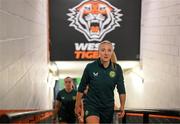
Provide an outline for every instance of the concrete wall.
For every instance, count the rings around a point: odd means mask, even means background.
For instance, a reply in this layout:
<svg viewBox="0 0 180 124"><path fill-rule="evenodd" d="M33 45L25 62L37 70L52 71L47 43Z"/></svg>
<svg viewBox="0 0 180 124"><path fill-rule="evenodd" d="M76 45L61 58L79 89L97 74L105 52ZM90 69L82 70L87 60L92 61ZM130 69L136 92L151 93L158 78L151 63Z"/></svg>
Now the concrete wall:
<svg viewBox="0 0 180 124"><path fill-rule="evenodd" d="M47 65L48 61L47 52L47 0L0 0L0 109L33 109L31 108L40 109L46 109L52 107L51 95L52 89L48 86L47 81L47 76L48 72Z"/></svg>
<svg viewBox="0 0 180 124"><path fill-rule="evenodd" d="M127 106L130 107L163 108L167 109L174 108L180 108L180 92L179 94L180 88L180 0L142 0L142 11L141 34L141 57L142 61L141 61L143 69L144 77L144 83L139 84L139 82L132 82L130 78L126 79L128 87L127 90L129 91L128 95Z"/></svg>

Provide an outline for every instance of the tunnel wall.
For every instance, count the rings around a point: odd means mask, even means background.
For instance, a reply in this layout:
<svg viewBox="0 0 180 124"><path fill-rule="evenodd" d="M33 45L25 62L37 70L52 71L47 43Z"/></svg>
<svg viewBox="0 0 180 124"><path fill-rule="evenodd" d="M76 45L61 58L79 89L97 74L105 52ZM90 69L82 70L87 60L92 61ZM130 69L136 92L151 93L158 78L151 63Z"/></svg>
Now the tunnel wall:
<svg viewBox="0 0 180 124"><path fill-rule="evenodd" d="M179 97L180 85L180 0L142 0L142 7L141 28L141 60L140 62L143 73L144 82L142 83L136 82L131 78L129 74L126 76L127 94L127 107L144 108L162 108L167 109L176 108L180 108L180 101Z"/></svg>
<svg viewBox="0 0 180 124"><path fill-rule="evenodd" d="M0 109L47 109L52 107L52 88L48 86L47 79L48 71L47 67L48 59L48 50L47 27L47 0L0 0Z"/></svg>

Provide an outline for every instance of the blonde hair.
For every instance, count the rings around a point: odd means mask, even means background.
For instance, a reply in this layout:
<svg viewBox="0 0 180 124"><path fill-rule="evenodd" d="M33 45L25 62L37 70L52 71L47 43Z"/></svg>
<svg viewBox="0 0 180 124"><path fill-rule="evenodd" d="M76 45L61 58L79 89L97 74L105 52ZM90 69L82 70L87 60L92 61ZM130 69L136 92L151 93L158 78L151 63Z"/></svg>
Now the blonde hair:
<svg viewBox="0 0 180 124"><path fill-rule="evenodd" d="M117 63L117 59L116 54L114 50L114 48L113 51L113 52L111 56L111 60L113 69L115 69L115 64L113 63ZM101 45L107 43L105 44L110 44L112 47L113 48L113 47L112 42L108 41L109 40L106 40L102 41L99 45L98 50L100 50L100 47Z"/></svg>
<svg viewBox="0 0 180 124"><path fill-rule="evenodd" d="M113 51L111 58L111 62L116 63L117 62L117 58L115 53L114 50L114 48ZM105 40L103 41L99 44L99 48L98 48L100 51L100 47L101 45L107 43L105 44L110 44L112 47L113 48L113 47L112 42L108 41L109 40Z"/></svg>
<svg viewBox="0 0 180 124"><path fill-rule="evenodd" d="M117 63L117 58L114 50L111 57L111 62L116 63Z"/></svg>
<svg viewBox="0 0 180 124"><path fill-rule="evenodd" d="M110 41L106 40L102 41L99 45L98 50L100 50L100 46L103 44L109 44L113 47L112 43Z"/></svg>

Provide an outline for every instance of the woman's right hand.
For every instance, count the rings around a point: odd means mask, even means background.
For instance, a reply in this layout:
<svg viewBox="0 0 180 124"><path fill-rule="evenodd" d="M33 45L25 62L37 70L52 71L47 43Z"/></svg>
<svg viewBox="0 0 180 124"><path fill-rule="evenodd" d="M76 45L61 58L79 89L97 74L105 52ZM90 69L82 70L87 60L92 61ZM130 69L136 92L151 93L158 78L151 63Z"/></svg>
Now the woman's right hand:
<svg viewBox="0 0 180 124"><path fill-rule="evenodd" d="M81 105L79 104L80 105L76 105L75 108L75 113L77 117L81 116Z"/></svg>
<svg viewBox="0 0 180 124"><path fill-rule="evenodd" d="M78 123L81 123L79 124L84 123L84 118L81 116L79 116L78 119Z"/></svg>

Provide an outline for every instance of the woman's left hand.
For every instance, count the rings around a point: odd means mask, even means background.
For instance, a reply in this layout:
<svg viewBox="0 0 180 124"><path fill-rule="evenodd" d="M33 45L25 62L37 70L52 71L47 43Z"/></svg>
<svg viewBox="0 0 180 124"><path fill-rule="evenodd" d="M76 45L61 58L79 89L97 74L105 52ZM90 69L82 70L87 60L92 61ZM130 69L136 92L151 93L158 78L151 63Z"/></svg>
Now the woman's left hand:
<svg viewBox="0 0 180 124"><path fill-rule="evenodd" d="M120 108L120 112L117 113L119 118L123 118L125 114L124 108Z"/></svg>

